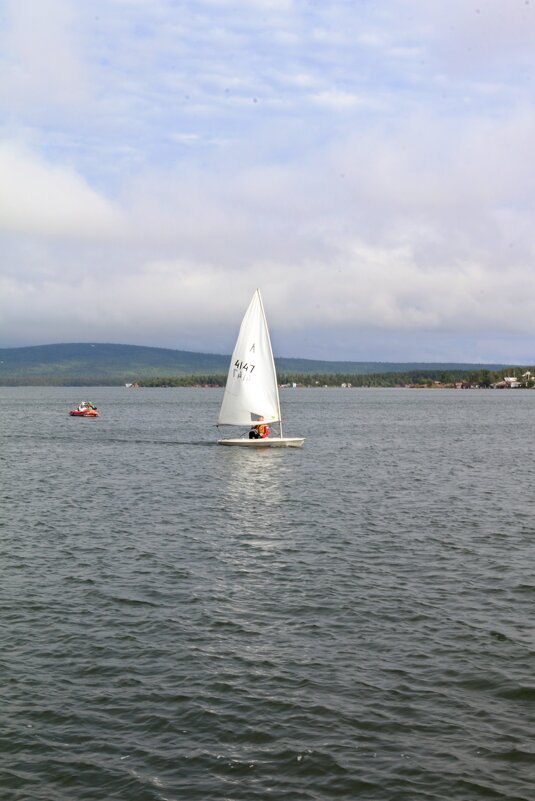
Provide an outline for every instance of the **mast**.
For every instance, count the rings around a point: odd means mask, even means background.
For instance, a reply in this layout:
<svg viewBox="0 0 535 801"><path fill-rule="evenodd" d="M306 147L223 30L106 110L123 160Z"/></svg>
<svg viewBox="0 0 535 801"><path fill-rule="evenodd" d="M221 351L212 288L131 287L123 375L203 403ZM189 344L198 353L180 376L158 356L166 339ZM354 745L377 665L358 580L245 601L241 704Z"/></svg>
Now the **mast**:
<svg viewBox="0 0 535 801"><path fill-rule="evenodd" d="M256 291L257 292L264 321L270 352L273 371L275 378L275 385L280 432L280 438L282 439L283 435L282 424L282 419L278 386L277 376L273 353L267 321L260 291L258 287Z"/></svg>

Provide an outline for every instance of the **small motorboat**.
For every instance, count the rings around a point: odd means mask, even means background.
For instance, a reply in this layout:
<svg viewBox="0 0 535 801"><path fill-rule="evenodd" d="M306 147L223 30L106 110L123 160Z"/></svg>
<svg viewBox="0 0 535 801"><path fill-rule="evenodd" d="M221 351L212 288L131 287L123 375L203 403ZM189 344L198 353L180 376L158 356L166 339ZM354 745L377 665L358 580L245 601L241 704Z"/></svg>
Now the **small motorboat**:
<svg viewBox="0 0 535 801"><path fill-rule="evenodd" d="M99 413L97 408L92 402L86 401L82 401L76 409L73 409L69 411L70 416L94 417L98 417Z"/></svg>

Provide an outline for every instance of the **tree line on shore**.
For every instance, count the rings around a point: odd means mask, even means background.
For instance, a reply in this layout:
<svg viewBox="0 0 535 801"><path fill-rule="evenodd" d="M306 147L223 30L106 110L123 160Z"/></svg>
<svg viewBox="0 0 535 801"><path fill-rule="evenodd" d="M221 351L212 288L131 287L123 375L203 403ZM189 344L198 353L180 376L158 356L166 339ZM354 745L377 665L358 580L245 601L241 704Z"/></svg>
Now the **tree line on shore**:
<svg viewBox="0 0 535 801"><path fill-rule="evenodd" d="M374 387L437 386L454 386L458 384L488 388L500 382L508 371L522 373L530 368L516 368L498 371L484 369L465 371L422 371L377 373L366 375L355 374L289 373L279 373L278 380L280 385L311 387L323 386L330 387L339 387L343 385L354 387ZM197 375L165 377L140 380L139 385L145 387L182 387L205 386L220 387L226 384L226 375L215 374L213 375ZM535 376L522 383L526 386L535 387Z"/></svg>
<svg viewBox="0 0 535 801"><path fill-rule="evenodd" d="M280 385L306 387L339 387L343 385L353 387L430 387L437 386L452 387L456 386L489 388L503 381L505 375L517 375L522 387L535 388L535 367L517 367L494 370L483 368L475 370L416 370L401 372L392 371L380 373L363 374L347 373L319 373L279 372L278 379ZM150 378L137 379L120 375L95 377L82 376L76 377L54 376L24 377L0 377L0 385L7 386L116 386L135 381L137 387L225 387L227 373L208 373L203 375L197 374L163 376ZM527 373L529 377L521 377Z"/></svg>

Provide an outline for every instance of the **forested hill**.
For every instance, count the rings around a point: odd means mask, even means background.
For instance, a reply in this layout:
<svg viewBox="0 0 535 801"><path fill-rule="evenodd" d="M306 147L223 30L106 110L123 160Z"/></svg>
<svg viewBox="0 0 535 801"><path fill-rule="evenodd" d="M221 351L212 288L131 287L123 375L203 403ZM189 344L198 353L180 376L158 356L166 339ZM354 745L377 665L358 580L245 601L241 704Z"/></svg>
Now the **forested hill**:
<svg viewBox="0 0 535 801"><path fill-rule="evenodd" d="M200 353L162 348L114 344L84 343L74 343L0 349L0 384L50 384L63 385L118 384L162 377L225 375L228 370L230 355ZM337 362L292 358L276 358L276 364L278 372L287 374L362 375L391 372L405 373L412 371L440 370L467 371L485 367L490 370L499 369L503 365L491 365L418 363L344 362Z"/></svg>
<svg viewBox="0 0 535 801"><path fill-rule="evenodd" d="M228 369L228 357L212 354L205 354L161 348L115 344L85 343L69 343L4 349L0 349L0 382L5 383L9 379L46 380L52 383L65 384L73 381L85 383L98 380L104 383L120 383L164 375L186 375L213 372L222 373Z"/></svg>

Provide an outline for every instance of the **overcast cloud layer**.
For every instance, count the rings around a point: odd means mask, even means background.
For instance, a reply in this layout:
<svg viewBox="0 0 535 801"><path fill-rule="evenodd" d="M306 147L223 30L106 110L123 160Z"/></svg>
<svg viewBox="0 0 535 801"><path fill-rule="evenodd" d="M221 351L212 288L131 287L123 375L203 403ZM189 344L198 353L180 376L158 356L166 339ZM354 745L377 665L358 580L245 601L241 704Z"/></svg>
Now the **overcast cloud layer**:
<svg viewBox="0 0 535 801"><path fill-rule="evenodd" d="M243 312L256 286L261 287L278 355L341 359L534 362L535 358L535 289L534 285L535 137L535 2L505 0L328 0L91 0L0 0L0 347L76 341L120 342L229 353Z"/></svg>

